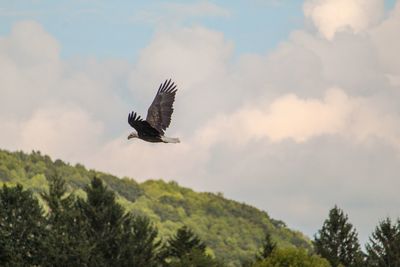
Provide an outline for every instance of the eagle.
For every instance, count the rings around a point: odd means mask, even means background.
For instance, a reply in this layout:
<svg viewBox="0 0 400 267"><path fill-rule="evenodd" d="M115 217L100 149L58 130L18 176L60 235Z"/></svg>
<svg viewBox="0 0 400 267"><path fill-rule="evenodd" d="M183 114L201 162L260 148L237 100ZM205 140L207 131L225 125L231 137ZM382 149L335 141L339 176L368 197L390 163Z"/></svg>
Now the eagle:
<svg viewBox="0 0 400 267"><path fill-rule="evenodd" d="M173 104L175 99L176 89L177 86L170 79L161 84L153 101L148 110L146 120L143 120L136 112L132 111L128 116L128 123L137 131L132 133L128 136L128 140L132 138L138 138L148 142L158 143L156 142L171 143L178 143L181 141L177 138L173 138L164 136L164 131L169 127L171 120L171 116L173 112Z"/></svg>

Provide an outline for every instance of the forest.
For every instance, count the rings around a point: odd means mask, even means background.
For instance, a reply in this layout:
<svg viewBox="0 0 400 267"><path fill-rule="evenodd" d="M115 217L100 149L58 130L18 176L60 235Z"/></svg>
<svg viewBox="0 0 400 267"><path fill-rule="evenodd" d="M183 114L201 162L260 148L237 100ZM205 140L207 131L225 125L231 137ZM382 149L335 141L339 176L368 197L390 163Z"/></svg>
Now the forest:
<svg viewBox="0 0 400 267"><path fill-rule="evenodd" d="M400 221L393 222L388 218L380 221L365 248L361 248L355 227L349 222L346 214L337 206L331 209L327 218L312 240L297 231L290 230L283 222L272 218L266 213L248 205L224 198L222 193L198 193L172 182L150 180L140 184L131 178L119 178L112 175L87 169L79 164L73 166L60 160L54 160L38 151L29 154L0 150L0 266L196 266L253 266L257 267L282 266L302 266L306 267L333 266L400 266Z"/></svg>

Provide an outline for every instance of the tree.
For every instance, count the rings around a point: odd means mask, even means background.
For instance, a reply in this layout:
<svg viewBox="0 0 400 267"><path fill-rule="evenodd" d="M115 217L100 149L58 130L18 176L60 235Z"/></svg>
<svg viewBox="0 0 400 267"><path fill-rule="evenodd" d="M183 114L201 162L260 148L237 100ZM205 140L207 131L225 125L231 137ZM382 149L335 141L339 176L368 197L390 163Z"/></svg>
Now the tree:
<svg viewBox="0 0 400 267"><path fill-rule="evenodd" d="M142 266L151 267L160 266L162 260L160 256L161 242L157 238L158 232L157 230L147 217L130 215L129 219L124 222L124 233L121 241L124 246L121 257L121 266Z"/></svg>
<svg viewBox="0 0 400 267"><path fill-rule="evenodd" d="M206 253L206 246L200 239L192 230L185 226L183 226L177 230L176 235L168 239L166 247L165 255L167 258L167 262L169 266L174 267L213 267L222 266L220 263L208 255Z"/></svg>
<svg viewBox="0 0 400 267"><path fill-rule="evenodd" d="M400 266L400 221L397 222L397 225L391 222L390 218L386 218L386 219L380 222L373 233L369 240L369 244L367 244L366 248L368 256L367 257L367 262L368 266L379 267L396 267Z"/></svg>
<svg viewBox="0 0 400 267"><path fill-rule="evenodd" d="M295 267L331 267L328 261L316 255L312 255L308 254L306 250L290 247L288 248L282 248L274 249L272 253L268 257L262 261L259 261L254 264L253 267L282 267L286 266Z"/></svg>
<svg viewBox="0 0 400 267"><path fill-rule="evenodd" d="M185 226L183 226L177 230L177 232L175 236L168 239L167 244L167 255L173 257L179 258L189 253L195 249L203 253L205 252L206 247L205 245L196 234L194 234L192 230Z"/></svg>
<svg viewBox="0 0 400 267"><path fill-rule="evenodd" d="M78 199L78 205L89 226L87 233L90 244L92 244L89 261L89 266L118 266L121 259L121 253L124 249L124 245L121 241L123 232L123 223L127 220L127 216L124 213L122 206L115 202L115 194L104 186L102 180L94 176L90 185L85 188L87 195L87 200Z"/></svg>
<svg viewBox="0 0 400 267"><path fill-rule="evenodd" d="M40 194L49 207L49 212L47 216L47 226L49 233L46 244L46 261L45 265L50 266L86 266L89 260L91 244L89 242L87 234L88 229L88 225L83 215L77 207L73 195L67 193L65 182L57 173L49 174L48 172L47 177L49 185L49 192Z"/></svg>
<svg viewBox="0 0 400 267"><path fill-rule="evenodd" d="M262 245L261 250L256 256L256 259L260 261L261 260L265 259L270 256L273 251L276 247L276 242L272 241L272 240L271 236L269 232L266 232L265 235Z"/></svg>
<svg viewBox="0 0 400 267"><path fill-rule="evenodd" d="M33 196L31 192L23 189L21 185L10 187L4 185L0 192L0 266L37 266L42 264L45 253L43 240L45 240L47 233L45 227L45 223L42 210L37 201Z"/></svg>
<svg viewBox="0 0 400 267"><path fill-rule="evenodd" d="M188 253L179 258L175 258L170 261L169 263L169 267L220 267L224 266L223 264L217 261L208 255L204 254L205 253L198 249L193 249Z"/></svg>
<svg viewBox="0 0 400 267"><path fill-rule="evenodd" d="M328 219L324 223L322 228L314 238L314 244L316 253L327 259L333 267L337 267L341 264L347 267L363 266L363 256L360 247L357 234L351 223L348 222L348 217L344 214L342 210L336 206L330 210Z"/></svg>

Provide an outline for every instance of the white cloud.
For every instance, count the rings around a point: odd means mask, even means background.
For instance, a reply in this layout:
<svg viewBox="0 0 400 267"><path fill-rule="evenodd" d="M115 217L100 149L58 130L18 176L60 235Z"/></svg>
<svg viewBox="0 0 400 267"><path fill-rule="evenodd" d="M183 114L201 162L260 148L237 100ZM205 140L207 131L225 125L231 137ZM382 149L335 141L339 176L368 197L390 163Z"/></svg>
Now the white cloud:
<svg viewBox="0 0 400 267"><path fill-rule="evenodd" d="M32 21L26 21L15 24L11 32L10 36L0 38L0 66L1 70L0 79L0 83L2 87L2 96L0 99L0 109L3 113L24 112L44 101L45 96L49 93L49 89L56 86L55 82L59 77L62 66L58 56L60 48L58 43L54 38L44 31L42 27L37 23Z"/></svg>
<svg viewBox="0 0 400 267"><path fill-rule="evenodd" d="M16 121L9 118L0 118L1 124L5 126L1 132L2 142L2 147L13 149L20 149L26 151L39 150L54 157L61 158L74 162L86 160L100 144L99 141L103 133L103 124L99 121L94 120L87 112L78 107L69 106L59 107L54 106L35 110L29 118Z"/></svg>
<svg viewBox="0 0 400 267"><path fill-rule="evenodd" d="M243 146L253 140L257 140L261 138L266 138L273 143L278 143L290 139L297 143L302 143L314 138L326 135L335 135L349 139L356 143L367 142L375 138L380 138L400 149L400 128L396 123L400 118L383 110L378 110L373 98L357 97L348 96L343 89L333 88L327 90L323 99L309 98L302 99L294 94L288 94L280 97L268 104L244 106L236 112L230 115L222 115L207 124L201 131L198 137L206 147L216 143L227 142L234 146Z"/></svg>
<svg viewBox="0 0 400 267"><path fill-rule="evenodd" d="M383 14L384 8L384 0L306 0L304 4L304 12L306 17L310 18L322 35L330 40L335 36L335 33L344 30L349 29L355 33L359 33L368 29L379 22Z"/></svg>
<svg viewBox="0 0 400 267"><path fill-rule="evenodd" d="M238 115L246 120L243 125L246 130L257 137L267 136L274 142L278 142L290 137L297 142L303 142L313 137L325 134L336 134L342 131L343 127L346 123L346 119L352 107L348 98L344 92L338 89L331 89L326 94L323 100L313 99L300 99L294 94L285 95L274 101L268 107L259 109L250 108L249 110L243 110Z"/></svg>
<svg viewBox="0 0 400 267"><path fill-rule="evenodd" d="M189 87L202 81L212 79L226 75L226 68L227 62L232 55L233 49L232 43L226 41L222 33L210 30L199 26L182 28L172 31L167 31L157 32L151 42L141 53L137 64L137 68L132 72L132 81L138 80L161 80L173 74L176 79ZM181 90L187 90L184 86Z"/></svg>
<svg viewBox="0 0 400 267"><path fill-rule="evenodd" d="M113 123L115 116L127 111L122 96L115 90L115 86L120 86L119 81L123 76L128 74L128 64L123 64L117 61L106 61L100 62L93 60L83 60L79 62L61 60L59 56L60 50L60 44L35 21L22 21L14 25L10 35L0 38L0 66L1 70L0 79L1 88L0 107L2 117L12 117L16 119L25 119L38 109L59 104L72 104L87 110L101 119L107 118L108 123ZM112 109L104 108L111 105Z"/></svg>
<svg viewBox="0 0 400 267"><path fill-rule="evenodd" d="M168 177L168 179L179 179L180 176L191 172L198 165L199 154L194 153L192 144L186 140L186 141L178 145L168 145L160 146L160 144L149 144L137 139L133 140L127 140L128 133L126 133L100 147L87 162L101 170L111 172L130 177L135 177L141 180L145 177L157 179Z"/></svg>
<svg viewBox="0 0 400 267"><path fill-rule="evenodd" d="M36 65L58 61L60 48L58 42L42 28L40 24L34 21L23 21L14 25L9 38L0 38L0 49L4 52L3 56L6 55L20 66L28 67L33 64Z"/></svg>
<svg viewBox="0 0 400 267"><path fill-rule="evenodd" d="M88 60L84 60L77 62L60 60L60 44L35 21L22 21L14 25L11 32L8 36L0 37L0 66L2 70L0 76L0 119L2 127L0 145L12 149L23 149L27 151L34 149L39 149L54 156L73 161L84 160L96 146L103 140L106 134L110 135L120 128L125 120L116 123L115 117L125 118L127 110L121 95L115 89L121 76L128 76L127 65L114 61L106 61L100 62ZM105 121L108 127L102 126Z"/></svg>
<svg viewBox="0 0 400 267"><path fill-rule="evenodd" d="M398 52L398 47L400 47L400 38L396 38L394 34L397 34L400 26L400 1L397 1L395 8L389 13L389 18L382 22L378 27L374 28L371 32L371 38L377 49L380 61L384 69L384 71L390 74L400 76L400 55Z"/></svg>
<svg viewBox="0 0 400 267"><path fill-rule="evenodd" d="M91 155L98 145L99 138L103 133L103 123L93 120L89 114L79 108L61 108L57 107L34 111L31 118L26 121L21 123L18 133L20 133L20 141L19 145L21 149L28 150L33 149L42 151L56 157L64 158L72 160L83 160Z"/></svg>

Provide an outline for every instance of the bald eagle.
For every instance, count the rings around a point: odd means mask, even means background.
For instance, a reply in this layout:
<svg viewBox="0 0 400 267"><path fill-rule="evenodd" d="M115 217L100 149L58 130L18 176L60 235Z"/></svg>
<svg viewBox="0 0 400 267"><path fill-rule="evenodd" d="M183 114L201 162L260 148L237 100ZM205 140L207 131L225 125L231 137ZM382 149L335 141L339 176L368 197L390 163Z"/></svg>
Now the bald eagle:
<svg viewBox="0 0 400 267"><path fill-rule="evenodd" d="M128 139L134 138L138 138L148 142L178 143L181 141L177 138L173 138L164 136L164 132L170 124L173 111L173 103L175 99L176 90L176 86L170 79L161 84L153 101L148 110L146 120L144 120L135 112L131 112L128 116L128 123L137 131L131 133L128 137Z"/></svg>

